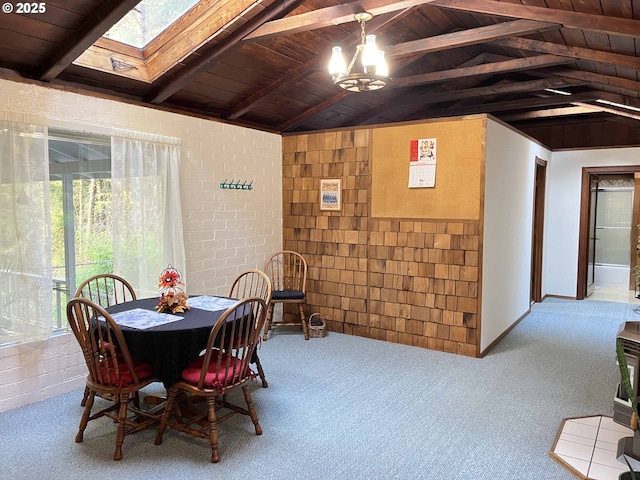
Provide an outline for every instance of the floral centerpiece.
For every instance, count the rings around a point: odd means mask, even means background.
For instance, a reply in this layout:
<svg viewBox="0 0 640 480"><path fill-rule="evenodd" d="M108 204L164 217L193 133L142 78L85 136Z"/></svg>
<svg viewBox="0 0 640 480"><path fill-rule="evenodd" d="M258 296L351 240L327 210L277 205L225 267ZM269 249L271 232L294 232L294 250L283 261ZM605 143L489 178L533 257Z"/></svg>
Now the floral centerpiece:
<svg viewBox="0 0 640 480"><path fill-rule="evenodd" d="M190 309L186 302L188 297L181 287L185 285L181 280L181 272L170 265L160 274L159 281L158 303L156 310L160 312L181 313Z"/></svg>

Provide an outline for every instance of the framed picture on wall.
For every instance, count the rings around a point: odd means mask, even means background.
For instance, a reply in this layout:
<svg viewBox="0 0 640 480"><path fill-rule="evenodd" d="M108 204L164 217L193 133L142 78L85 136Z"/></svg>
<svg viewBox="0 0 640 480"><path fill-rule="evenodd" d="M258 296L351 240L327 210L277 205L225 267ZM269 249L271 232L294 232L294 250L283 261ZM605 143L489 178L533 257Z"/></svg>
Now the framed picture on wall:
<svg viewBox="0 0 640 480"><path fill-rule="evenodd" d="M320 210L338 211L341 210L341 179L320 179Z"/></svg>

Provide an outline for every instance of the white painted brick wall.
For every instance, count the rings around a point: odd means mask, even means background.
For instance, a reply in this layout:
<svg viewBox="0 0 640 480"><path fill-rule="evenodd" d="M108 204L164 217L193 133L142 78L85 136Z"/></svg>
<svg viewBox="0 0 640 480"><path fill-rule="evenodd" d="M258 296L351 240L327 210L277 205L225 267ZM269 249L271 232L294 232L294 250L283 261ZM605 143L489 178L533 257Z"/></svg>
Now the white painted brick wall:
<svg viewBox="0 0 640 480"><path fill-rule="evenodd" d="M86 96L33 84L0 80L0 110L41 117L49 126L110 135L113 127L181 138L183 147L181 161L181 199L187 265L182 267L187 282L187 293L225 295L234 276L247 268L263 268L265 260L274 252L282 249L282 161L281 139L279 135L147 108L102 98ZM0 412L15 408L82 387L84 383L85 368L75 340L70 333L42 342L25 345L0 347ZM226 179L254 182L252 191L222 190L218 185Z"/></svg>
<svg viewBox="0 0 640 480"><path fill-rule="evenodd" d="M47 341L7 346L0 348L0 412L8 410L49 398L53 396L83 387L86 370L80 349L72 335L67 334L53 336Z"/></svg>

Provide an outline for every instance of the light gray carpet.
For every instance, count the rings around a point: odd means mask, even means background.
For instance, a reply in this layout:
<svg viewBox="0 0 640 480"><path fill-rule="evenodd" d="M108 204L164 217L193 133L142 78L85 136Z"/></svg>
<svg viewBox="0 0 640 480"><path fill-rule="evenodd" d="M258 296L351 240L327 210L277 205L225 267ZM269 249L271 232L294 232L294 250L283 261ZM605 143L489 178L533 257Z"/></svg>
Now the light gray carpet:
<svg viewBox="0 0 640 480"><path fill-rule="evenodd" d="M220 463L211 465L209 443L169 429L161 446L154 446L155 429L126 437L121 462L113 462L114 426L107 418L89 423L83 444L73 443L81 413L81 390L0 415L0 478L79 478L161 479L166 478L278 479L473 479L502 480L523 479L550 480L575 478L548 456L562 418L597 414L612 415L612 397L616 383L615 336L623 320L640 321L632 305L605 302L549 299L533 307L532 312L482 360L329 332L326 338L305 340L299 332L279 329L261 346L260 355L269 383L268 390L252 384L253 397L264 433L256 437L249 418L237 415L220 427Z"/></svg>

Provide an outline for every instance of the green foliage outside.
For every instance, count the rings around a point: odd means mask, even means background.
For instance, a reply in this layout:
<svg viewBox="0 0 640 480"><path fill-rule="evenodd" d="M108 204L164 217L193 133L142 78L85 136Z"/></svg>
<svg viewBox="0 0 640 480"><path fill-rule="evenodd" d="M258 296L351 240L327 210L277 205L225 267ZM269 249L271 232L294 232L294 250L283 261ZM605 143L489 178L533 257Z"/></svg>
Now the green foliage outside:
<svg viewBox="0 0 640 480"><path fill-rule="evenodd" d="M66 325L64 317L64 306L79 284L85 279L100 273L113 273L112 209L111 200L111 180L107 178L90 178L73 181L73 218L76 276L74 285L66 285L64 224L66 220L63 203L63 188L62 181L51 181L50 186L52 241L52 258L54 286L54 325L62 319L62 329Z"/></svg>
<svg viewBox="0 0 640 480"><path fill-rule="evenodd" d="M113 273L113 251L111 205L111 179L86 179L73 181L73 219L75 243L76 284L70 287L74 290L81 281L90 276L100 273ZM64 242L64 216L62 196L62 181L51 182L52 258L55 278L64 278L65 255Z"/></svg>

